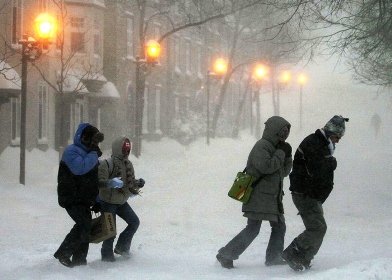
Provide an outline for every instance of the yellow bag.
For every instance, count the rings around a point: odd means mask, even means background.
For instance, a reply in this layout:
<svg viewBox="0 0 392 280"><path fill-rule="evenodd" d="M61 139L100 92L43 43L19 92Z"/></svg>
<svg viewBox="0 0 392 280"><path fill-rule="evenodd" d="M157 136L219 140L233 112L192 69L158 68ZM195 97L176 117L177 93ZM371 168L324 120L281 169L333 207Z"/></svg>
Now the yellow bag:
<svg viewBox="0 0 392 280"><path fill-rule="evenodd" d="M244 203L247 203L253 189L253 184L256 180L256 178L250 175L245 173L245 169L244 172L238 172L233 184L231 188L228 193L228 196L234 199Z"/></svg>

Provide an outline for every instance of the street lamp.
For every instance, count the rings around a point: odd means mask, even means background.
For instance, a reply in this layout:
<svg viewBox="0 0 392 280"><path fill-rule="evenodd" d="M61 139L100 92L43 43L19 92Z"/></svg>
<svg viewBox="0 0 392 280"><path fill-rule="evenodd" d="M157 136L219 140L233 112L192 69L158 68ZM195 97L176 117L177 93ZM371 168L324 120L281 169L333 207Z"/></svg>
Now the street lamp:
<svg viewBox="0 0 392 280"><path fill-rule="evenodd" d="M279 116L280 112L280 89L283 89L291 80L291 73L288 71L283 71L281 74L280 79L278 83L277 101L277 113Z"/></svg>
<svg viewBox="0 0 392 280"><path fill-rule="evenodd" d="M219 58L215 60L213 67L214 71L207 70L206 84L207 98L207 128L206 135L207 145L211 144L210 143L210 111L209 107L210 99L210 77L221 77L227 72L227 68L228 66L226 60L222 58Z"/></svg>
<svg viewBox="0 0 392 280"><path fill-rule="evenodd" d="M260 122L261 122L260 101L260 87L262 82L266 77L268 73L268 69L266 65L262 64L258 64L254 67L252 76L255 81L257 88L254 93L254 98L251 97L251 108L250 113L251 113L250 117L251 135L253 132L253 101L257 100L256 101L256 117L257 117L256 121L255 136L256 138L260 138L261 132L261 126Z"/></svg>
<svg viewBox="0 0 392 280"><path fill-rule="evenodd" d="M302 100L303 92L303 86L307 81L307 76L305 74L301 73L298 77L298 81L300 86L300 129L302 129L302 118L303 110L302 106L303 102Z"/></svg>
<svg viewBox="0 0 392 280"><path fill-rule="evenodd" d="M27 63L39 59L42 53L42 48L47 46L50 42L50 39L54 37L55 21L48 13L42 13L34 21L39 38L38 42L35 39L24 34L22 39L18 42L22 47L22 60L21 58L22 65L21 88L21 115L20 138L20 176L19 180L20 184L25 184L25 161L26 139L26 130L27 86Z"/></svg>
<svg viewBox="0 0 392 280"><path fill-rule="evenodd" d="M155 66L158 62L161 53L161 49L160 45L157 41L153 40L148 40L144 45L143 54L144 58L136 57L135 84L136 84L135 95L135 108L134 129L133 146L132 153L138 158L141 154L142 129L143 121L144 95L145 85L145 81L150 69L148 68Z"/></svg>

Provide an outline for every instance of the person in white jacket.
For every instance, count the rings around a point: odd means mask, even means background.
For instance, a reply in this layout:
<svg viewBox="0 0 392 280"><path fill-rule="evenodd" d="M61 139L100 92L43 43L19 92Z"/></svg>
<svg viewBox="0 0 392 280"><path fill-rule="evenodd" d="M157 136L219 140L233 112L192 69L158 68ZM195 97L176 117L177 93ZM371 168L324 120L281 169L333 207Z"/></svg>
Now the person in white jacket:
<svg viewBox="0 0 392 280"><path fill-rule="evenodd" d="M115 261L114 253L121 255L126 258L130 258L130 248L132 239L138 228L140 223L139 218L128 203L128 198L138 194L140 190L144 185L145 181L142 179L135 179L134 167L129 159L129 155L131 150L131 143L129 139L123 136L116 139L112 144L112 157L100 161L98 173L99 181L99 195L101 206L101 213L108 212L113 214L114 221L116 222L116 216L120 217L127 223L127 227L123 230L119 236L114 251L113 246L115 236L104 241L102 245L101 252L102 261L111 262Z"/></svg>

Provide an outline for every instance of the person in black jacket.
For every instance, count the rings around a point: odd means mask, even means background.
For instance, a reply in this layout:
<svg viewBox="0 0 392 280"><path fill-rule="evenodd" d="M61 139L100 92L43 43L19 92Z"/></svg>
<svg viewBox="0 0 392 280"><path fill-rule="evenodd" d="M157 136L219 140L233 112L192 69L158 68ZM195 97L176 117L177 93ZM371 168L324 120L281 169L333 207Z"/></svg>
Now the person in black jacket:
<svg viewBox="0 0 392 280"><path fill-rule="evenodd" d="M322 205L326 200L333 189L334 181L334 171L337 166L337 162L333 154L335 149L335 145L343 136L345 132L345 123L349 120L341 116L335 115L323 128L308 136L301 142L294 156L293 169L290 175L290 189L293 201L300 214L305 226L305 231L295 238L289 246L283 251L282 258L296 271L301 271L305 269L309 269L311 261L317 253L321 246L327 230L327 225L324 218Z"/></svg>
<svg viewBox="0 0 392 280"><path fill-rule="evenodd" d="M68 267L88 264L86 259L89 247L89 235L91 227L91 207L97 212L101 210L96 208L96 199L98 195L98 159L102 154L98 145L104 140L104 135L95 127L88 123L80 123L74 137L74 143L68 146L63 153L59 166L58 175L58 185L57 189L58 195L58 202L61 207L65 208L70 217L74 220L75 224L53 256L62 264Z"/></svg>

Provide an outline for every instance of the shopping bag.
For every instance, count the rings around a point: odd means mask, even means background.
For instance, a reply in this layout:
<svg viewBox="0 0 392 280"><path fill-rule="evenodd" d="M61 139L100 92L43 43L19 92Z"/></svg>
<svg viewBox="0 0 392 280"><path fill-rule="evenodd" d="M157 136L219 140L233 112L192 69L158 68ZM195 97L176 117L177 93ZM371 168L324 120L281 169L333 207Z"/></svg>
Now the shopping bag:
<svg viewBox="0 0 392 280"><path fill-rule="evenodd" d="M228 196L243 203L247 203L253 189L253 184L256 180L256 178L244 172L238 172L233 184L231 188L228 193Z"/></svg>
<svg viewBox="0 0 392 280"><path fill-rule="evenodd" d="M104 213L97 217L93 219L92 220L92 224L90 232L90 243L99 243L114 236L116 236L116 226L113 217L112 213L106 212L104 212Z"/></svg>

